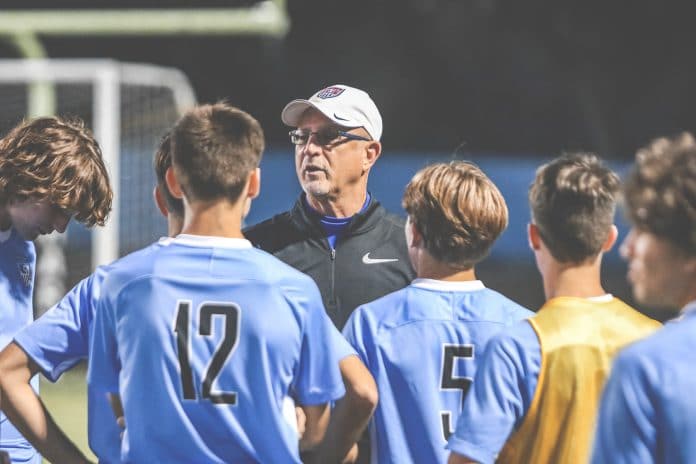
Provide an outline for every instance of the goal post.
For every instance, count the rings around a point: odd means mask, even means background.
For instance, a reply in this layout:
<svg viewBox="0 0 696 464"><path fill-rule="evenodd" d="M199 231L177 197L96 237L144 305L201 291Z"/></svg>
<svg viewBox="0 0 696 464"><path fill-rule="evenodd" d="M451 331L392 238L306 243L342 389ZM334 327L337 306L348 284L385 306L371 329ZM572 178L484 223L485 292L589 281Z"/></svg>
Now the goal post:
<svg viewBox="0 0 696 464"><path fill-rule="evenodd" d="M71 226L69 238L64 248L60 238L52 236L40 243L42 255L47 255L47 262L37 266L37 307L44 309L61 297L64 291L55 280L65 262L72 261L65 267L77 277L82 277L99 265L113 261L123 254L151 243L161 231L163 221L158 217L151 200L154 177L152 159L161 137L183 112L197 103L188 78L180 70L145 64L133 64L101 59L38 59L34 60L0 60L0 102L3 106L3 115L0 127L4 133L22 119L33 115L51 113L81 117L93 132L101 147L114 192L112 212L105 226L94 228L90 238L84 231ZM53 90L47 95L55 101L39 103L43 108L36 109L36 84L51 86ZM63 256L62 263L55 254L72 247L75 255L83 256L76 265L72 256Z"/></svg>

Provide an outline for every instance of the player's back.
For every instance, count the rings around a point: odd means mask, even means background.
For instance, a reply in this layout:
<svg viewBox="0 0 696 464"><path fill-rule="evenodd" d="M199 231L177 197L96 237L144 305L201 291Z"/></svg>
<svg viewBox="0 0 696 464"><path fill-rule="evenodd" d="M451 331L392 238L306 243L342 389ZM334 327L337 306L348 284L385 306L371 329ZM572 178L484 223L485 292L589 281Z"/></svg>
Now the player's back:
<svg viewBox="0 0 696 464"><path fill-rule="evenodd" d="M475 373L477 359L490 337L505 327L534 314L494 291L485 288L481 282L447 282L417 279L410 286L358 308L347 324L344 333L363 359L376 380L380 396L379 404L369 428L373 441L372 462L387 463L445 463L448 457L444 447L460 413L464 396Z"/></svg>
<svg viewBox="0 0 696 464"><path fill-rule="evenodd" d="M127 424L122 451L123 459L130 462L299 462L297 432L291 394L304 404L321 404L340 396L342 387L337 366L330 366L333 354L320 335L328 321L324 314L318 290L310 279L242 240L181 236L157 250L126 260L114 268L105 281L97 319L102 344L109 346L108 318L112 318L113 340L118 346L114 364L120 364L119 386ZM108 379L109 375L90 363L90 382L99 382L100 375ZM307 359L308 343L318 343L323 353L312 353L313 359ZM313 379L322 374L327 380Z"/></svg>

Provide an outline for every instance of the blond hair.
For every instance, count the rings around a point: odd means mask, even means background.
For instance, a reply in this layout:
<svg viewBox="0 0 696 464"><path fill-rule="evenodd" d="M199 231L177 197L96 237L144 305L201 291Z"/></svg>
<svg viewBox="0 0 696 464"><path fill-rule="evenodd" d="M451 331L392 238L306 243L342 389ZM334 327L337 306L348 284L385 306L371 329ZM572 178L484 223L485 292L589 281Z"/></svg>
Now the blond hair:
<svg viewBox="0 0 696 464"><path fill-rule="evenodd" d="M457 268L468 269L483 259L489 252L492 245L508 225L508 210L502 194L489 178L474 164L463 161L433 164L419 171L408 184L403 197L402 204L414 225L423 237L425 249L436 259Z"/></svg>

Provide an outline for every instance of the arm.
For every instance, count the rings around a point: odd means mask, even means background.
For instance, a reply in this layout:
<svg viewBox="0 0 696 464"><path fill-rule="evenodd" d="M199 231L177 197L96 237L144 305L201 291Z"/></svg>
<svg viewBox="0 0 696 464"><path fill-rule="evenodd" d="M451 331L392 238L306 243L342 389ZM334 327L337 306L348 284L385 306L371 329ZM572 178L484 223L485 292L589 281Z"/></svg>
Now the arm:
<svg viewBox="0 0 696 464"><path fill-rule="evenodd" d="M305 429L299 445L302 452L308 451L317 446L322 441L328 425L330 414L330 409L328 403L320 405L301 406L305 416Z"/></svg>
<svg viewBox="0 0 696 464"><path fill-rule="evenodd" d="M454 452L452 452L448 460L448 464L476 464L476 461L473 461Z"/></svg>
<svg viewBox="0 0 696 464"><path fill-rule="evenodd" d="M73 442L69 439L57 425L30 384L30 379L39 371L38 367L17 344L12 343L0 353L0 394L2 409L13 424L37 449L47 460L55 462L85 463L89 461Z"/></svg>
<svg viewBox="0 0 696 464"><path fill-rule="evenodd" d="M345 462L346 457L360 437L368 423L377 405L378 399L377 387L371 374L357 356L351 355L342 359L339 364L346 391L345 396L338 401L331 413L331 419L324 439L318 450L318 462L325 463L338 463Z"/></svg>

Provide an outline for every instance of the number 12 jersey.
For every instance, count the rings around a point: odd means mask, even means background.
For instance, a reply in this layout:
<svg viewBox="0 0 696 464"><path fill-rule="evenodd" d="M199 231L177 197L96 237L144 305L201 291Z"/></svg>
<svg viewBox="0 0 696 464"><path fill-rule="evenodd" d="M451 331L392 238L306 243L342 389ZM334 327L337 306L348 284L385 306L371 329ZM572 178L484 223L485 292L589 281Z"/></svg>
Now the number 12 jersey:
<svg viewBox="0 0 696 464"><path fill-rule="evenodd" d="M316 405L339 399L344 392L332 339L332 325L325 313L317 287L311 279L243 240L181 235L162 246L139 251L114 264L104 282L97 309L88 376L89 385L98 391L120 394L126 422L121 452L123 462L236 462L300 462L293 404Z"/></svg>

